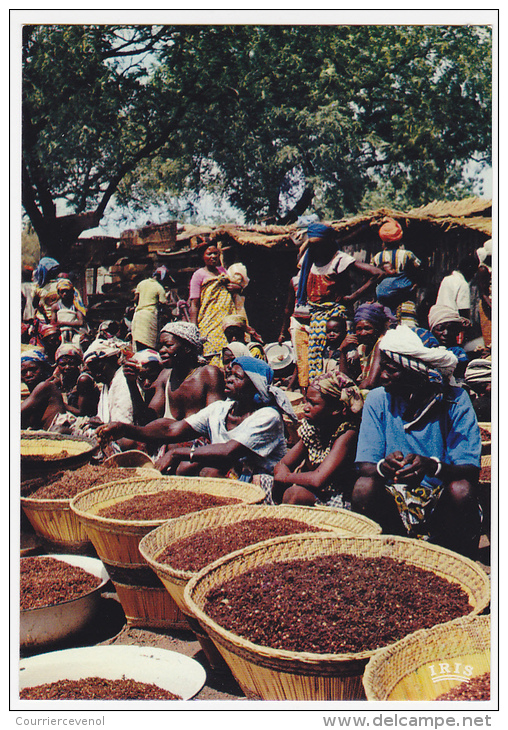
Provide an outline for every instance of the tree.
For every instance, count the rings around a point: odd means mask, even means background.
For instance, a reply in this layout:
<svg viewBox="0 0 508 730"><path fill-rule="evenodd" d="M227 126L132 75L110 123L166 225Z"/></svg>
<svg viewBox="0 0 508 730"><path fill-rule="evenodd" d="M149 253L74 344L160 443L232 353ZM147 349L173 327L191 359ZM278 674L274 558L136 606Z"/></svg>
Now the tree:
<svg viewBox="0 0 508 730"><path fill-rule="evenodd" d="M165 29L152 27L25 26L23 40L22 142L22 203L45 252L63 258L82 231L96 227L123 177L168 140L172 130L177 127L180 108L177 97L172 105L160 106L165 101L164 92L147 82L148 72L143 61L165 34ZM58 216L57 203L63 201L70 213Z"/></svg>
<svg viewBox="0 0 508 730"><path fill-rule="evenodd" d="M329 218L357 212L373 195L388 196L399 205L420 205L435 197L451 198L469 190L464 171L471 158L483 165L490 163L491 91L491 33L486 26L195 26L39 26L26 28L24 46L23 115L23 205L46 251L63 250L82 230L97 226L112 195L120 205L134 201L140 208L165 196L192 195L210 189L240 209L249 221L290 222L309 207ZM64 201L72 214L57 217L57 201Z"/></svg>

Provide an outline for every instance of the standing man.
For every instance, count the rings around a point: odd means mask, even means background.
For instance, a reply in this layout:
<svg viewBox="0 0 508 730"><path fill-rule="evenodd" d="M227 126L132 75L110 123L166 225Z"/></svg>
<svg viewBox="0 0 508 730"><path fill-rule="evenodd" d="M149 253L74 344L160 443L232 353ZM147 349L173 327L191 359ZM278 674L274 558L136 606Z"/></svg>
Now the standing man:
<svg viewBox="0 0 508 730"><path fill-rule="evenodd" d="M459 313L462 318L470 319L471 298L470 297L470 283L479 267L479 259L476 253L463 257L459 263L457 269L443 279L440 286L436 300L436 304L450 307Z"/></svg>

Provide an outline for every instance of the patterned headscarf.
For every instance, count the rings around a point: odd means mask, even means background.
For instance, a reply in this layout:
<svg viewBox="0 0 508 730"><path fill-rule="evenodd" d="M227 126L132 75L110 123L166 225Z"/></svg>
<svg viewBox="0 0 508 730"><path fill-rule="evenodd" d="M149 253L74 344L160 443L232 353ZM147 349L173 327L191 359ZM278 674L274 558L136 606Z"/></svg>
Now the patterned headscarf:
<svg viewBox="0 0 508 730"><path fill-rule="evenodd" d="M392 218L387 218L379 230L379 235L382 241L387 243L391 243L399 241L403 236L403 232L402 228L398 222Z"/></svg>
<svg viewBox="0 0 508 730"><path fill-rule="evenodd" d="M75 345L71 343L65 343L60 345L55 354L55 361L57 362L60 357L69 355L78 358L81 362L83 359L83 353L80 347Z"/></svg>
<svg viewBox="0 0 508 730"><path fill-rule="evenodd" d="M349 416L359 414L363 407L363 398L359 389L356 384L352 380L337 369L336 369L320 375L312 381L311 385L317 388L328 398L341 403L345 405Z"/></svg>
<svg viewBox="0 0 508 730"><path fill-rule="evenodd" d="M240 356L235 358L231 365L238 364L249 378L257 390L257 394L254 398L255 402L259 404L274 406L288 415L291 419L296 421L297 417L289 400L284 392L279 388L272 385L274 376L272 368L265 362L257 358Z"/></svg>
<svg viewBox="0 0 508 730"><path fill-rule="evenodd" d="M162 367L162 359L160 355L157 351L148 348L140 351L136 353L132 356L131 360L141 365L145 365L149 363L159 363Z"/></svg>
<svg viewBox="0 0 508 730"><path fill-rule="evenodd" d="M119 356L122 352L121 348L110 340L105 340L97 338L84 353L84 362L90 362L98 359L111 357L115 356Z"/></svg>
<svg viewBox="0 0 508 730"><path fill-rule="evenodd" d="M26 350L21 353L21 363L46 363L48 362L46 354L42 347L35 346L30 349Z"/></svg>
<svg viewBox="0 0 508 730"><path fill-rule="evenodd" d="M161 334L166 333L171 334L184 340L192 345L197 351L198 355L201 355L203 351L203 345L206 340L202 338L196 325L189 322L177 321L166 324L161 330Z"/></svg>

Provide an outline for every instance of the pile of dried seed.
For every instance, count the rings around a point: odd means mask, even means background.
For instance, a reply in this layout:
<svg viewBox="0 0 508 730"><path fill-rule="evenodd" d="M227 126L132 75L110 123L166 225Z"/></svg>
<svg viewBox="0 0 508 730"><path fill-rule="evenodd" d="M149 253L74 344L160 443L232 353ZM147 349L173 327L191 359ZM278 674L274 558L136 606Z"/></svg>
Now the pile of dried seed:
<svg viewBox="0 0 508 730"><path fill-rule="evenodd" d="M227 554L258 542L279 536L307 532L316 532L324 529L300 521L284 518L263 517L215 527L210 527L171 543L157 558L157 562L170 564L176 570L196 572L206 565Z"/></svg>
<svg viewBox="0 0 508 730"><path fill-rule="evenodd" d="M91 677L79 680L60 680L55 682L27 688L20 690L20 699L33 700L94 700L98 699L109 700L178 700L182 698L153 684L149 684L129 679L111 680L99 677Z"/></svg>
<svg viewBox="0 0 508 730"><path fill-rule="evenodd" d="M31 454L28 458L32 461L52 461L62 459L71 456L68 451L64 449L62 451L50 454Z"/></svg>
<svg viewBox="0 0 508 730"><path fill-rule="evenodd" d="M100 465L90 465L88 464L75 470L69 470L58 475L57 479L45 484L30 495L30 498L39 499L70 499L80 492L92 487L98 486L113 481L121 480L129 478L131 472L120 468L111 468Z"/></svg>
<svg viewBox="0 0 508 730"><path fill-rule="evenodd" d="M490 700L490 672L471 679L466 683L460 685L435 698L439 701L467 701Z"/></svg>
<svg viewBox="0 0 508 730"><path fill-rule="evenodd" d="M78 598L92 591L101 584L102 580L79 567L54 558L44 556L42 557L25 557L20 560L20 608L24 610L50 606Z"/></svg>
<svg viewBox="0 0 508 730"><path fill-rule="evenodd" d="M114 519L127 520L164 520L212 507L240 503L238 499L222 497L209 494L186 491L166 490L159 492L133 496L97 511L98 516Z"/></svg>
<svg viewBox="0 0 508 730"><path fill-rule="evenodd" d="M433 626L467 614L471 611L466 592L456 583L452 583L432 572L386 557L369 558L340 554L311 559L272 563L254 568L209 591L203 610L221 626L259 645L296 652L345 653L373 650L387 645L419 629Z"/></svg>
<svg viewBox="0 0 508 730"><path fill-rule="evenodd" d="M488 430L484 428L480 427L480 431L481 439L482 442L490 442L492 438L491 432Z"/></svg>

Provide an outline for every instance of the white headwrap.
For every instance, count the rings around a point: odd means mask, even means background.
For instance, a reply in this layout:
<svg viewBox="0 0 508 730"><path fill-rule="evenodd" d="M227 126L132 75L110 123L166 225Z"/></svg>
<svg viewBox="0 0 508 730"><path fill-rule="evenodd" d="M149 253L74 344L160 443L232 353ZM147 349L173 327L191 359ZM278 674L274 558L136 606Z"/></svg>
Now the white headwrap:
<svg viewBox="0 0 508 730"><path fill-rule="evenodd" d="M453 308L446 305L438 305L436 304L431 307L428 314L428 321L430 330L432 331L436 325L451 322L455 322L460 323L465 326L469 323L469 320L460 316L459 312Z"/></svg>
<svg viewBox="0 0 508 730"><path fill-rule="evenodd" d="M444 347L438 347L428 348L423 345L422 341L415 331L406 325L398 325L395 329L389 330L381 339L379 345L379 349L388 354L393 353L400 356L417 360L428 368L437 370L446 378L450 379L458 363L456 356ZM409 363L406 367L410 367Z"/></svg>

